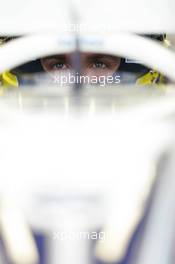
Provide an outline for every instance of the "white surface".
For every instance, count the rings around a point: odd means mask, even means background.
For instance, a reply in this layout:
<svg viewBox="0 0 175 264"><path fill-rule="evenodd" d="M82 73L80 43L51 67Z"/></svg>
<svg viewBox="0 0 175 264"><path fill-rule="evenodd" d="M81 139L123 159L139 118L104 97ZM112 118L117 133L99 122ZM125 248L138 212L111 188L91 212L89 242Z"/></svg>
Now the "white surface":
<svg viewBox="0 0 175 264"><path fill-rule="evenodd" d="M95 114L95 100L92 108L88 107L90 111L80 117L69 114L64 115L52 112L20 112L15 108L4 108L1 104L0 157L1 163L0 170L1 194L11 195L16 202L23 205L25 196L31 197L33 192L54 193L74 193L79 194L86 193L90 195L94 193L103 193L108 209L106 215L106 223L105 230L107 236L111 230L114 236L108 238L102 246L106 255L115 260L121 256L130 234L130 230L135 226L143 209L143 204L147 196L154 175L150 174L152 166L161 152L170 141L174 131L169 124L161 121L163 117L169 117L175 110L174 97L167 98L164 97L157 101L152 100L146 104L138 107L127 109L121 113L111 112L100 114ZM79 255L75 255L76 260Z"/></svg>
<svg viewBox="0 0 175 264"><path fill-rule="evenodd" d="M117 31L148 32L174 32L175 28L174 16L175 10L175 4L174 0L125 0L121 1L111 0L106 1L96 0L85 1L85 0L64 1L48 0L47 1L39 0L24 1L20 0L0 0L1 11L2 9L0 20L0 34L20 34L45 31L58 31L58 27L64 31L68 23L73 23L76 21L72 21L72 17L76 12L80 20L78 22L85 25L85 29L90 32L94 31L99 32L107 27L111 31Z"/></svg>

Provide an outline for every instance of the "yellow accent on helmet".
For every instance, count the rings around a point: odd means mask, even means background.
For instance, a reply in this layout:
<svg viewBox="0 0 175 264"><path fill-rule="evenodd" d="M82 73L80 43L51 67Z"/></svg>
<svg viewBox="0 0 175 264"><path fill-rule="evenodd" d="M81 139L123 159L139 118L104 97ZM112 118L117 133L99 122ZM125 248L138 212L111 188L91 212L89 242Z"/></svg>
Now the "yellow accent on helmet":
<svg viewBox="0 0 175 264"><path fill-rule="evenodd" d="M16 76L13 74L7 71L1 74L0 75L0 95L1 97L4 93L6 89L13 88L17 88L19 85L19 83Z"/></svg>
<svg viewBox="0 0 175 264"><path fill-rule="evenodd" d="M136 84L141 85L146 85L157 84L161 84L165 83L165 79L164 76L157 72L152 70L149 71L149 72L142 76L137 79Z"/></svg>
<svg viewBox="0 0 175 264"><path fill-rule="evenodd" d="M15 75L8 71L5 72L0 75L0 78L2 86L7 87L18 87L19 85L17 77Z"/></svg>

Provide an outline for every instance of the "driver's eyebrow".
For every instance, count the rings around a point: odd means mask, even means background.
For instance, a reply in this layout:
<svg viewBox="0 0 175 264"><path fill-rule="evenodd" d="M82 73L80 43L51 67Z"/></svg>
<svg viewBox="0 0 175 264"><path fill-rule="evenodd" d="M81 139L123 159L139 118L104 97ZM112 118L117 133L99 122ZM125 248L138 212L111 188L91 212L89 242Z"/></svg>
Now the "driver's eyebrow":
<svg viewBox="0 0 175 264"><path fill-rule="evenodd" d="M59 55L54 55L44 58L46 60L54 59L65 60L67 59L67 56L65 54L61 54Z"/></svg>
<svg viewBox="0 0 175 264"><path fill-rule="evenodd" d="M88 59L90 60L95 59L108 59L114 61L118 60L118 57L116 57L112 55L105 54L101 54L95 53L97 54L92 54L88 55Z"/></svg>

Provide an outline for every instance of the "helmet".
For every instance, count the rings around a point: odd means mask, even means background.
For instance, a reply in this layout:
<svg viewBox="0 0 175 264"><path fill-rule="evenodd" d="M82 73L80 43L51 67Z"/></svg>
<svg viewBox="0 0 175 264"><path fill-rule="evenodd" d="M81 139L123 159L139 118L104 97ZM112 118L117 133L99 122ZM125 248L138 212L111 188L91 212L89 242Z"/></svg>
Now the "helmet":
<svg viewBox="0 0 175 264"><path fill-rule="evenodd" d="M135 75L135 79L130 81L137 83L135 84L144 85L157 84L164 83L166 82L166 78L159 73L155 71L152 69L150 69L143 65L133 60L130 60L126 58L122 58L121 61L121 63L119 69L120 72L128 73L132 73ZM143 35L146 37L159 41L163 43L166 43L166 35L164 34L156 34L152 35ZM127 81L128 82L129 82L128 78Z"/></svg>

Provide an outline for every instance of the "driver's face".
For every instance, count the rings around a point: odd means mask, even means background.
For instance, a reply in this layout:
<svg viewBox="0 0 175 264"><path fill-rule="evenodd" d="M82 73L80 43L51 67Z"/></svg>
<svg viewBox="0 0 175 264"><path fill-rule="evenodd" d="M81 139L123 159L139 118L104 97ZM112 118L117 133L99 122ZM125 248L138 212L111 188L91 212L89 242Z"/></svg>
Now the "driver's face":
<svg viewBox="0 0 175 264"><path fill-rule="evenodd" d="M102 54L86 53L81 53L81 73L82 75L91 76L96 76L98 77L103 75L104 76L110 76L114 74L118 69L120 65L120 58L114 56ZM72 58L72 54L64 54L62 55L56 55L41 59L41 63L43 67L46 72L50 72L55 74L55 71L59 71L61 72L66 70L73 71Z"/></svg>

